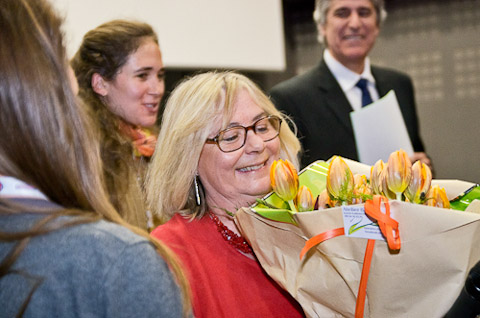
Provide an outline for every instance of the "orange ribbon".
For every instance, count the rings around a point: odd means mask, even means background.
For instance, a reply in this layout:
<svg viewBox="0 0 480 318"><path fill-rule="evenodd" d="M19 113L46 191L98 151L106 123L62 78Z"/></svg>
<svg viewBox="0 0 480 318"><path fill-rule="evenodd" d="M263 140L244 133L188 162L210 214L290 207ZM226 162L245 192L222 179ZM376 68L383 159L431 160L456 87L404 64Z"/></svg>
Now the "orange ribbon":
<svg viewBox="0 0 480 318"><path fill-rule="evenodd" d="M310 249L324 241L335 237L340 236L345 234L344 228L338 228L336 229L330 230L315 236L308 240L307 241L300 254L300 259L304 258L303 257Z"/></svg>
<svg viewBox="0 0 480 318"><path fill-rule="evenodd" d="M365 201L365 213L372 218L376 220L382 233L385 237L389 248L393 250L399 250L401 245L400 237L398 227L398 222L390 217L390 206L386 197L375 195L372 200ZM355 318L362 318L364 314L364 310L366 297L366 291L371 263L375 244L375 240L369 238L366 248L357 298L355 313ZM300 260L312 248L326 240L345 234L344 228L339 228L327 231L313 237L307 241L300 254ZM381 210L382 200L384 201L385 213Z"/></svg>
<svg viewBox="0 0 480 318"><path fill-rule="evenodd" d="M390 249L395 250L399 250L401 246L400 236L398 226L398 222L390 217L390 207L387 198L379 195L375 195L372 200L365 201L365 213L372 218L376 220L382 233L385 237L388 245ZM382 212L381 207L382 200L384 201L385 213Z"/></svg>
<svg viewBox="0 0 480 318"><path fill-rule="evenodd" d="M361 277L358 291L357 298L355 313L355 318L363 318L366 296L366 291L371 263L375 242L376 241L372 239L368 239L365 253L364 258Z"/></svg>

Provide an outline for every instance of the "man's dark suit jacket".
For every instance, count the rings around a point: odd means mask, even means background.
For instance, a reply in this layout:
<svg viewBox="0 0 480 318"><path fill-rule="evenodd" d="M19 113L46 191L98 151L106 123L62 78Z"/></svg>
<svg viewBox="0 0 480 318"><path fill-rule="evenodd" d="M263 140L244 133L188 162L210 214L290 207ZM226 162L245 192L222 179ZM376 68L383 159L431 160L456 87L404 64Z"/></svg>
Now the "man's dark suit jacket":
<svg viewBox="0 0 480 318"><path fill-rule="evenodd" d="M273 101L277 108L291 117L297 126L298 134L304 150L302 158L302 168L315 160L328 160L333 154L358 161L358 157L353 130L349 114L353 109L338 83L324 61L322 60L319 65L306 73L292 78L273 87L270 93ZM415 152L424 152L424 147L420 137L412 82L409 76L392 70L372 66L371 70L376 82L376 87L381 98L392 89L395 91L406 126Z"/></svg>

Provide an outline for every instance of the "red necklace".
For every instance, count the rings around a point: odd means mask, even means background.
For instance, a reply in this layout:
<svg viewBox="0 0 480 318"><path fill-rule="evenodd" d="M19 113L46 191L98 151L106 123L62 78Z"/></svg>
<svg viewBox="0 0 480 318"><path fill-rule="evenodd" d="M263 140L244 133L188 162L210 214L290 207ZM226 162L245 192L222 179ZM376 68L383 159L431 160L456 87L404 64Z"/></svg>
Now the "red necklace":
<svg viewBox="0 0 480 318"><path fill-rule="evenodd" d="M220 221L218 217L213 213L209 210L209 215L212 221L216 224L218 232L220 232L225 240L234 247L240 251L247 254L253 254L252 249L243 237L238 235L232 231Z"/></svg>

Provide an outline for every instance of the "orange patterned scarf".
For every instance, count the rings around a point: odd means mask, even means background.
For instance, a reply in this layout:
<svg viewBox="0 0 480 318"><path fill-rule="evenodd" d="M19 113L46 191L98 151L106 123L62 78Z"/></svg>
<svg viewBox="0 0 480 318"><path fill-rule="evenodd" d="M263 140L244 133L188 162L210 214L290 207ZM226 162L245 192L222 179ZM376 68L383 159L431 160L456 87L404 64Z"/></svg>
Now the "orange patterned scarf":
<svg viewBox="0 0 480 318"><path fill-rule="evenodd" d="M140 127L134 127L126 123L122 122L120 126L121 131L132 140L132 144L134 149L134 153L137 158L142 156L147 157L151 157L154 152L157 138L149 129Z"/></svg>

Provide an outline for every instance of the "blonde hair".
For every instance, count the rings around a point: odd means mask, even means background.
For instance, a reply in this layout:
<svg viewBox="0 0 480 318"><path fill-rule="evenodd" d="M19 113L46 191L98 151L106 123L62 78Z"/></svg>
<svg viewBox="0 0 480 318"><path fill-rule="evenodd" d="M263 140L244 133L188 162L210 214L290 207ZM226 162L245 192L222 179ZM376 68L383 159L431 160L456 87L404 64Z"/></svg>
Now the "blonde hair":
<svg viewBox="0 0 480 318"><path fill-rule="evenodd" d="M268 114L280 117L284 123L281 127L279 136L280 144L280 158L289 160L298 168L298 154L300 150L300 144L294 133L286 122L288 119L276 109L274 105L258 86L245 76L232 72L207 72L185 80L174 89L167 102L164 112L156 150L149 167L146 180L147 202L154 213L158 215L162 221L167 221L177 212L194 217L202 217L206 212L206 207L204 194L201 190L201 206L196 205L194 180L198 165L199 158L205 142L215 123L215 118L222 117L224 129L228 125L233 113L234 101L240 90L246 90L255 103Z"/></svg>
<svg viewBox="0 0 480 318"><path fill-rule="evenodd" d="M151 237L144 231L125 222L111 204L105 190L98 144L92 131L92 126L83 108L79 106L71 88L67 68L67 61L61 30L62 21L47 2L42 0L2 0L0 7L0 24L2 28L2 40L9 45L0 45L0 72L2 79L0 83L0 126L4 134L0 139L0 173L22 180L39 189L53 202L61 205L63 209L53 211L35 208L46 215L27 232L0 232L0 242L16 242L11 252L0 261L0 278L7 274L31 238L66 227L104 219L121 225L150 241L158 252L169 264L183 293L185 314L190 306L189 290L187 280L175 255L164 245ZM20 213L33 210L31 206L25 207L0 198L0 215ZM76 215L72 222L51 222L63 215ZM25 309L29 299L22 305Z"/></svg>

